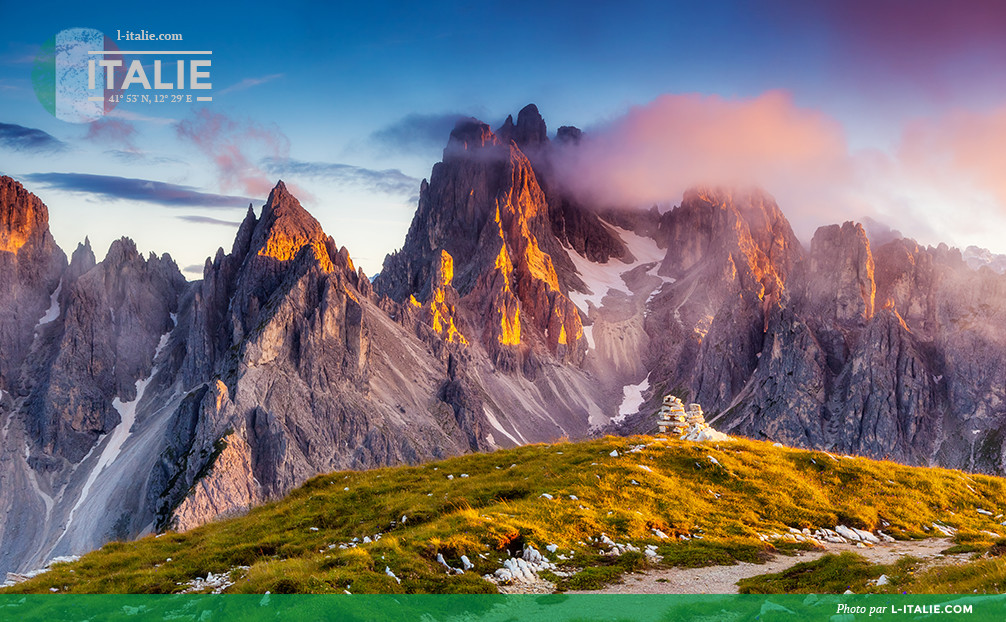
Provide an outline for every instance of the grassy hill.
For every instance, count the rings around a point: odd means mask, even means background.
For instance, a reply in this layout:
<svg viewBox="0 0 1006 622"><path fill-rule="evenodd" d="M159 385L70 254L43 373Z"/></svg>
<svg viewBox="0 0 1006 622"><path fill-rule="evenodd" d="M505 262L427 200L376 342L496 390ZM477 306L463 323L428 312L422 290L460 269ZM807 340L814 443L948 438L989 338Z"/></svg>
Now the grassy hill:
<svg viewBox="0 0 1006 622"><path fill-rule="evenodd" d="M90 592L165 593L225 587L228 593L497 592L497 586L481 577L500 568L511 553L531 544L559 566L539 574L562 589L593 588L651 564L697 566L763 560L768 555L810 545L777 537L791 529L849 527L883 531L897 539L918 539L937 535L934 522L956 529L957 550L996 553L996 533L1005 533L1006 480L942 469L918 468L743 440L715 443L693 443L649 437L609 438L594 441L531 446L459 457L420 466L334 473L314 478L284 499L255 509L243 516L216 522L185 533L167 533L133 542L116 542L7 590L11 592ZM1006 584L1006 565L996 557L973 564L974 589ZM962 582L912 576L909 567L897 590L958 591ZM803 574L835 573L835 564L861 567L854 559L829 557ZM780 579L762 581L751 591L792 590L794 586ZM612 556L602 537L640 549ZM475 566L463 574L448 570L437 558L458 569L463 555ZM660 557L644 554L648 544Z"/></svg>

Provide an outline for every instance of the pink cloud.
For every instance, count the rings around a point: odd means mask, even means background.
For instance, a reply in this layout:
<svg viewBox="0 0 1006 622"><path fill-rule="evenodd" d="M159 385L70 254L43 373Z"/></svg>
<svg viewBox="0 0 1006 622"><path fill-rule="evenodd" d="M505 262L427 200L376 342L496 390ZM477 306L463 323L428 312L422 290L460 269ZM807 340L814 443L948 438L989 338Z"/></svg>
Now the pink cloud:
<svg viewBox="0 0 1006 622"><path fill-rule="evenodd" d="M962 244L976 243L1004 250L1000 234L1006 227L1006 151L1002 148L1006 141L1006 105L985 111L954 110L934 117L916 120L906 125L893 158L892 177L897 179L901 188L913 189L918 204L930 203L941 208L918 214L934 229L954 237Z"/></svg>
<svg viewBox="0 0 1006 622"><path fill-rule="evenodd" d="M698 95L663 95L646 106L635 107L601 127L589 128L579 146L560 146L556 178L586 204L601 206L637 206L677 204L686 188L697 185L760 186L775 196L798 236L807 242L820 225L873 218L925 243L978 244L1003 252L1006 248L998 233L1006 228L1006 174L1006 106L984 112L960 110L917 120L900 129L899 146L889 151L878 148L850 151L839 122L816 110L797 106L785 92L772 91L753 98L735 99Z"/></svg>
<svg viewBox="0 0 1006 622"><path fill-rule="evenodd" d="M1006 150L1006 106L984 113L956 110L934 119L916 120L907 126L898 150L898 159L918 177L942 184L968 185L975 190L989 194L1006 210Z"/></svg>
<svg viewBox="0 0 1006 622"><path fill-rule="evenodd" d="M729 185L760 185L776 195L780 202L787 201L797 220L824 216L823 212L834 209L832 202L819 200L827 193L850 182L854 174L842 128L835 120L815 110L797 107L786 92L772 91L750 99L731 99L693 94L661 96L646 106L635 107L605 126L589 131L580 145L565 152L558 165L560 178L581 200L598 205L646 205L678 199L686 188L698 184ZM813 205L805 204L809 197L817 197Z"/></svg>
<svg viewBox="0 0 1006 622"><path fill-rule="evenodd" d="M203 108L198 110L189 118L178 122L175 126L178 137L192 144L211 161L216 170L221 190L226 191L238 190L253 196L266 196L277 180L272 179L255 163L263 158L286 159L289 154L289 139L276 127L266 126L246 120L236 120L226 115Z"/></svg>
<svg viewBox="0 0 1006 622"><path fill-rule="evenodd" d="M137 151L135 140L138 133L134 125L128 121L110 118L102 118L89 124L86 139L90 141L120 146L129 151Z"/></svg>

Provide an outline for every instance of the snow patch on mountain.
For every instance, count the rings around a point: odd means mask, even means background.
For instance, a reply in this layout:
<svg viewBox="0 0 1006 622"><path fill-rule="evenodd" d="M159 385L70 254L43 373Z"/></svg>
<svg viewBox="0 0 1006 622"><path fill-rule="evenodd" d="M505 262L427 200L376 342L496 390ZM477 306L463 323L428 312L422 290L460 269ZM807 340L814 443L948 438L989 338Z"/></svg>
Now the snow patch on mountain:
<svg viewBox="0 0 1006 622"><path fill-rule="evenodd" d="M656 272L666 253L652 238L641 236L631 231L605 223L621 240L634 258L631 263L614 258L606 263L595 263L567 248L566 252L585 285L585 291L570 291L569 297L584 315L590 316L591 307L600 308L605 297L612 291L621 292L628 296L633 295L622 276L639 266L651 263L655 264L646 274L657 276ZM592 332L592 326L586 325L584 331L588 345L592 349L596 348ZM665 283L673 283L674 279L667 277L661 277Z"/></svg>
<svg viewBox="0 0 1006 622"><path fill-rule="evenodd" d="M61 313L59 302L59 298L62 288L62 281L61 281L50 297L50 306L38 321L35 327L36 332L44 325L57 319Z"/></svg>
<svg viewBox="0 0 1006 622"><path fill-rule="evenodd" d="M516 445L526 444L526 441L522 442L506 431L488 407L484 407L483 410L489 422L493 427L495 429L505 436ZM518 436L520 434L518 430L517 432Z"/></svg>
<svg viewBox="0 0 1006 622"><path fill-rule="evenodd" d="M69 512L63 535L68 532L77 512L86 501L95 483L102 472L118 458L123 446L131 434L136 418L136 408L141 401L151 380L158 374L159 368L155 365L147 378L136 381L135 386L136 397L128 402L122 402L120 397L113 398L112 405L120 415L120 423L107 435L102 435L92 450L100 446L107 436L108 440L94 465L89 472L78 499ZM171 330L161 336L153 358L154 362L167 345ZM176 314L171 314L173 329L176 324Z"/></svg>
<svg viewBox="0 0 1006 622"><path fill-rule="evenodd" d="M643 394L649 387L649 374L639 384L631 384L623 386L623 399L619 408L618 415L612 419L612 423L619 423L624 420L627 415L633 414L639 411L645 401Z"/></svg>

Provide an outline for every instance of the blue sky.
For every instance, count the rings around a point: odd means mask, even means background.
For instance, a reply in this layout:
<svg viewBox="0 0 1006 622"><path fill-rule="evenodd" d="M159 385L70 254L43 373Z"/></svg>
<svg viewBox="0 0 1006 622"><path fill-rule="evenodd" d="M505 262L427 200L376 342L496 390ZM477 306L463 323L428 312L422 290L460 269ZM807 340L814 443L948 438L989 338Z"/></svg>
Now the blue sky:
<svg viewBox="0 0 1006 622"><path fill-rule="evenodd" d="M880 217L921 240L995 245L1002 231L1005 193L979 161L984 148L972 139L998 130L1006 89L998 74L1004 59L1004 12L994 3L972 3L965 12L937 2L852 2L820 4L762 0L757 2L584 2L248 3L224 7L201 3L8 4L0 59L0 171L15 176L47 203L56 240L68 251L87 234L99 252L120 235L133 236L141 249L171 253L183 268L199 265L220 246L228 247L249 200L261 207L264 185L282 177L301 191L302 202L370 274L378 270L384 255L401 245L413 212L420 178L428 176L456 115L476 115L494 126L529 102L536 102L551 130L569 123L603 135L639 111L653 111L659 97L691 94L739 104L720 111L730 117L768 93L785 92L784 110L817 115L823 127L837 128L842 162L855 172L820 182L855 186L856 193L828 189L826 205L804 218L822 224L864 214ZM31 85L31 64L41 44L64 28L182 33L185 49L212 50L213 102L203 105L123 104L96 125L58 121L39 105ZM784 180L773 191L788 215L801 209L782 200L813 201L806 188L790 193ZM914 182L945 160L954 173L931 188ZM158 49L159 44L118 42L121 49ZM694 110L670 104L659 111Z"/></svg>

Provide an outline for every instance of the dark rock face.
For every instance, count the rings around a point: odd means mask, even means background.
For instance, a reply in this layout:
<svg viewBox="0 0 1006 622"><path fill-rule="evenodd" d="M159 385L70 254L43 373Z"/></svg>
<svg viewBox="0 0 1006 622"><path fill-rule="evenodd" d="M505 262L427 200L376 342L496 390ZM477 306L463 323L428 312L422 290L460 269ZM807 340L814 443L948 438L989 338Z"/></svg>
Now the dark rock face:
<svg viewBox="0 0 1006 622"><path fill-rule="evenodd" d="M101 435L110 432L121 420L111 402L118 396L124 403L136 399L136 382L150 375L157 345L161 336L174 328L170 315L177 310L178 299L185 285L184 279L170 256L142 258L131 240L124 238L113 243L103 261L96 266L89 247L80 247L66 275L80 274L71 280L67 278L59 302L60 313L42 339L53 347L40 350L24 383L31 388L26 404L29 429L46 454L64 458L70 463L78 463ZM32 383L32 378L43 378L37 385Z"/></svg>
<svg viewBox="0 0 1006 622"><path fill-rule="evenodd" d="M1005 412L999 387L1006 378L1006 338L998 323L1006 308L1003 277L990 270L971 271L956 250L920 247L913 241L899 238L873 248L860 224L823 226L814 236L808 253L797 243L779 209L763 193L727 193L702 189L686 193L681 206L663 215L658 234L669 250L659 271L677 280L656 297L646 325L654 353L647 366L660 385L702 403L718 429L748 436L917 464L934 464L992 472L1003 472L1002 432ZM649 422L640 418L625 429L642 430Z"/></svg>
<svg viewBox="0 0 1006 622"><path fill-rule="evenodd" d="M0 389L20 394L19 371L34 338L34 328L51 305L51 297L59 287L61 274L66 266L66 255L58 248L49 231L47 207L34 195L30 193L18 182L8 177L0 177Z"/></svg>
<svg viewBox="0 0 1006 622"><path fill-rule="evenodd" d="M179 344L181 377L200 387L175 410L174 418L184 433L172 439L160 459L160 474L153 498L159 524L188 528L215 517L281 495L317 472L408 463L485 447L471 432L478 426L461 418L444 419L437 413L452 413L447 400L456 396L436 388L448 381L445 363L381 309L365 275L354 267L345 248L339 248L280 182L273 191L259 218L249 211L230 254L218 253L179 315L185 341ZM450 258L441 258L444 265L425 288L436 294L422 320L451 333L452 307L458 295L451 285ZM397 316L415 312L413 302L387 303ZM462 144L483 139L476 132L454 137Z"/></svg>
<svg viewBox="0 0 1006 622"><path fill-rule="evenodd" d="M503 125L496 133L503 144L508 144L512 141L516 143L519 148L526 153L538 155L537 154L548 145L547 127L535 104L529 104L519 111L516 126L513 122L512 116L508 116Z"/></svg>

